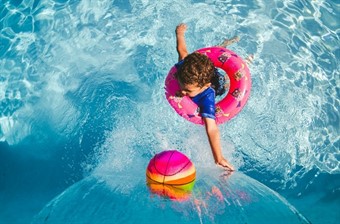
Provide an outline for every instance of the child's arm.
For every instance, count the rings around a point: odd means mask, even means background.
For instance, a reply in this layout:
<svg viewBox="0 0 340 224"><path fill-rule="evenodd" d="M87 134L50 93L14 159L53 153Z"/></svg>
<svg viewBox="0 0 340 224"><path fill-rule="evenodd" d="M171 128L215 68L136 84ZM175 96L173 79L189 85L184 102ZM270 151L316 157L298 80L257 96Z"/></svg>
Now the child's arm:
<svg viewBox="0 0 340 224"><path fill-rule="evenodd" d="M179 57L179 61L184 59L188 54L187 48L186 47L185 36L186 28L187 28L186 24L180 23L176 28L176 47Z"/></svg>
<svg viewBox="0 0 340 224"><path fill-rule="evenodd" d="M216 164L225 168L232 171L234 170L233 166L223 157L222 152L220 141L220 133L217 125L215 120L210 118L203 118L205 123L206 131L215 161Z"/></svg>

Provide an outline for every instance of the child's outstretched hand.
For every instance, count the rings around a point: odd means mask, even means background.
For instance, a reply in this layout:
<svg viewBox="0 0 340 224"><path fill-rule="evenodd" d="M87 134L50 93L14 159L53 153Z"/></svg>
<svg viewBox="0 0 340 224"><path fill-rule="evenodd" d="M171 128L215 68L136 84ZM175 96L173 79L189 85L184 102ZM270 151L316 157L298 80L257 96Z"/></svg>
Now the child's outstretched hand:
<svg viewBox="0 0 340 224"><path fill-rule="evenodd" d="M235 170L234 167L225 159L223 158L217 162L216 163L217 165L225 169L230 171L234 171Z"/></svg>

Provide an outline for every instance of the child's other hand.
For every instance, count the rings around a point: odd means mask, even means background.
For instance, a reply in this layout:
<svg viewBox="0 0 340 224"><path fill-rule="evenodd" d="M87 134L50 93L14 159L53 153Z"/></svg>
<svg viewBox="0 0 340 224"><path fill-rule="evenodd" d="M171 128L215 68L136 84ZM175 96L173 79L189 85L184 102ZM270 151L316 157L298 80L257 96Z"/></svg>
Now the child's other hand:
<svg viewBox="0 0 340 224"><path fill-rule="evenodd" d="M235 170L234 167L225 159L223 158L217 162L216 163L217 165L225 169L230 171L234 171Z"/></svg>
<svg viewBox="0 0 340 224"><path fill-rule="evenodd" d="M187 25L183 23L180 23L176 28L176 34L179 35L184 35L185 31L186 33Z"/></svg>
<svg viewBox="0 0 340 224"><path fill-rule="evenodd" d="M175 96L178 97L183 97L184 96L181 90L180 90L176 91L176 92Z"/></svg>

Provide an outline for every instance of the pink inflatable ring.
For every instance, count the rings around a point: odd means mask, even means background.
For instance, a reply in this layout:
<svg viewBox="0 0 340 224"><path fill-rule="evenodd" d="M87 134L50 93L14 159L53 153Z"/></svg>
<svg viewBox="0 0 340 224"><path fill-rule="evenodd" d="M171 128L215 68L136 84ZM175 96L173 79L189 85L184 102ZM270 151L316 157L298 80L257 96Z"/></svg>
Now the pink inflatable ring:
<svg viewBox="0 0 340 224"><path fill-rule="evenodd" d="M251 79L249 69L243 59L233 52L227 49L220 47L206 47L208 48L203 48L196 51L209 57L209 59L213 62L214 66L224 70L228 76L230 81L230 86L227 95L220 101L216 103L216 120L217 124L221 124L229 120L238 114L242 109L246 103L250 94L251 86ZM177 98L176 93L180 88L179 84L174 75L178 71L174 65L170 70L165 81L165 91L166 97L169 103L180 116L196 124L204 125L202 118L199 113L199 107L187 96Z"/></svg>

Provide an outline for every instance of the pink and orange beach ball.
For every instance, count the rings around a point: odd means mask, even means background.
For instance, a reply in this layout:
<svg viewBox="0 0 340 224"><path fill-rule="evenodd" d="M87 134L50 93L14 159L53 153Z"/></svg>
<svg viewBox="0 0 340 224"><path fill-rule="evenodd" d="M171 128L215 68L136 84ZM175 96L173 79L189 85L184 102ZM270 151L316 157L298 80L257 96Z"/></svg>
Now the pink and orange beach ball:
<svg viewBox="0 0 340 224"><path fill-rule="evenodd" d="M185 200L189 198L190 194L195 182L196 176L196 170L194 165L188 157L182 153L176 150L168 150L157 154L151 159L148 165L146 172L146 176L147 184L151 192L175 200Z"/></svg>

